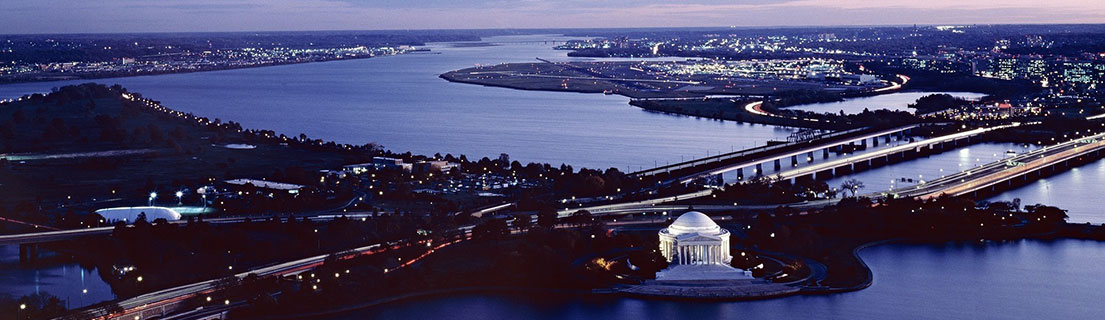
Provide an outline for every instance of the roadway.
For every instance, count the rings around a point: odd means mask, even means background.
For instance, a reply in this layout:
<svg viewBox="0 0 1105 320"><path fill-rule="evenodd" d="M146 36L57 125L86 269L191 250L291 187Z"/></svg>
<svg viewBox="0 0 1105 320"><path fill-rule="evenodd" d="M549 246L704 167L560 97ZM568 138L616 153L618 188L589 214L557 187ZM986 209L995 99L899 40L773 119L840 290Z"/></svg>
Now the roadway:
<svg viewBox="0 0 1105 320"><path fill-rule="evenodd" d="M991 131L1004 129L1021 125L1019 124L1005 125L985 128L981 128L940 136L919 141L859 154L835 160L807 166L800 167L782 172L775 176L781 179L788 179L810 175L820 172L844 166L862 162L903 152L914 150L936 144L950 142Z"/></svg>
<svg viewBox="0 0 1105 320"><path fill-rule="evenodd" d="M174 304L193 297L200 297L218 290L218 279L214 279L161 290L122 300L117 303L125 311L115 314L108 315L106 308L99 307L72 313L58 319L113 319L125 317L144 315L144 311L170 307ZM251 274L262 277L295 275L322 265L330 254L323 254L292 261L256 268L234 275L239 279ZM395 249L402 248L403 244L399 242L390 242L385 244L375 244L352 249L342 259L348 259L359 256L375 254L384 251L386 246ZM435 251L461 241L455 240L431 247L427 252L415 258L406 260L399 268L408 266L420 260ZM460 228L467 235L471 233L472 226ZM426 239L415 244L431 244ZM172 312L160 311L158 317Z"/></svg>
<svg viewBox="0 0 1105 320"><path fill-rule="evenodd" d="M1105 148L1105 133L1071 140L1018 155L929 181L922 181L919 185L895 189L887 192L887 196L898 197L915 197L926 199L937 197L941 195L959 196L987 188L1033 171L1039 170L1047 166L1080 157L1090 152Z"/></svg>
<svg viewBox="0 0 1105 320"><path fill-rule="evenodd" d="M80 229L27 233L4 235L0 235L0 245L6 245L36 243L71 240L82 237L111 234L116 226L107 226L105 227L91 227ZM247 220L258 221L270 218L273 215L260 215L258 216L248 216L204 219L204 222L215 224L224 224L241 223ZM300 219L306 217L314 221L327 221L342 216L351 216L349 215L326 215L322 213L310 213L312 214L294 215L290 217L296 217ZM184 224L188 222L184 220L179 220L175 221L170 221L171 224Z"/></svg>
<svg viewBox="0 0 1105 320"><path fill-rule="evenodd" d="M16 234L0 235L0 245L6 245L48 242L70 240L82 237L111 234L115 227L110 225L105 227L88 227L81 229L76 229ZM318 211L293 214L288 216L301 219L306 217L315 221L327 221L345 215L325 215L329 213L333 213L344 210L358 203L366 194L359 192L357 196L335 208ZM272 218L272 214L266 215L251 215L232 217L203 219L206 222L216 224L239 223L249 220L257 221ZM56 228L31 224L15 220L0 218L0 221L5 221L29 225L56 230ZM178 224L187 223L183 220L171 221L169 223Z"/></svg>
<svg viewBox="0 0 1105 320"><path fill-rule="evenodd" d="M758 153L775 151L781 149L796 146L800 143L809 142L809 141L794 142L785 143L785 145L763 146L725 153L714 156L680 162L650 169L643 170L630 173L630 177L642 177L642 175L652 175L702 166L740 157L745 157L754 156ZM868 128L858 128L849 130L834 132L818 139L829 139L854 134Z"/></svg>
<svg viewBox="0 0 1105 320"><path fill-rule="evenodd" d="M837 145L879 137L919 127L919 123L907 126L883 130L875 132L833 141L829 141L787 152L763 156L720 167L710 170L684 176L679 180L682 182L688 182L699 176L714 175L720 174L751 166L789 157L804 155Z"/></svg>

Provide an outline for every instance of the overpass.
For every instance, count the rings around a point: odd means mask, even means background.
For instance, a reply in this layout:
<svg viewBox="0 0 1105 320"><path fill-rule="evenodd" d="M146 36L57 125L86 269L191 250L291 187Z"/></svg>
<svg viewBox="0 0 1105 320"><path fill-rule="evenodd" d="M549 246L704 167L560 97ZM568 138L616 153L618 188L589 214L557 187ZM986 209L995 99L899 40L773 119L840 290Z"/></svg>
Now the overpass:
<svg viewBox="0 0 1105 320"><path fill-rule="evenodd" d="M762 164L772 162L777 170L782 168L781 160L790 157L793 165L798 164L798 157L804 155L807 161L812 162L816 153L820 151L823 159L828 159L830 150L841 148L845 145L858 143L865 148L869 142L877 147L881 140L888 143L896 136L900 139L914 129L922 126L920 123L906 126L887 129L860 128L830 133L813 140L792 142L781 144L757 147L653 168L631 173L630 177L642 178L652 176L668 176L670 182L678 181L684 183L692 181L698 177L721 174L726 172L737 171L738 177L743 177L743 168L756 165L756 174L762 174Z"/></svg>
<svg viewBox="0 0 1105 320"><path fill-rule="evenodd" d="M1053 172L1060 166L1069 166L1071 161L1083 161L1089 158L1098 158L1105 147L1105 133L1078 138L1025 153L929 181L923 181L918 185L891 190L881 195L894 198L911 197L926 199L938 197L942 195L955 196L991 191L996 191L1000 187L1012 185L1019 182L1027 182L1033 172L1038 177L1043 176L1043 171L1049 169Z"/></svg>
<svg viewBox="0 0 1105 320"><path fill-rule="evenodd" d="M939 136L901 145L859 154L818 164L801 167L779 173L775 176L781 180L788 179L792 180L807 177L818 179L834 176L846 172L854 172L858 169L869 168L879 164L888 164L895 158L906 159L911 156L917 156L928 153L939 152L970 143L972 137L988 132L1019 126L1019 123L976 129Z"/></svg>

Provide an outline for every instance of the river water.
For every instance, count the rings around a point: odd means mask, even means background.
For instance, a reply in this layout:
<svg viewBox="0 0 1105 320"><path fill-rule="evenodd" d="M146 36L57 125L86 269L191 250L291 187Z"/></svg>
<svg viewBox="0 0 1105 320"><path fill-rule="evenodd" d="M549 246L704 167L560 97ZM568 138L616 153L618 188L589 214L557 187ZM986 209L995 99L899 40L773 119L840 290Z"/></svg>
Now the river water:
<svg viewBox="0 0 1105 320"><path fill-rule="evenodd" d="M246 128L264 128L291 135L305 134L342 143L363 144L375 141L396 152L467 154L469 158L496 157L507 152L513 160L601 168L637 169L759 145L773 139L783 139L792 132L778 127L672 116L644 111L628 104L628 98L612 95L526 91L447 82L437 76L447 71L485 64L534 61L538 57L553 60L569 60L565 51L551 50L554 43L572 38L552 36L509 36L485 38L487 46L457 45L450 43L430 43L431 52L364 59L209 72L95 80L107 84L117 83L153 99L161 100L168 107L209 117L241 122ZM0 85L0 98L47 91L52 87L89 81L73 81Z"/></svg>
<svg viewBox="0 0 1105 320"><path fill-rule="evenodd" d="M759 301L735 302L697 302L646 300L627 298L591 298L510 294L465 294L404 301L333 317L332 319L672 319L1043 319L1099 319L1105 297L1105 278L1099 276L1100 265L1105 264L1105 244L1093 241L1063 240L1050 242L1036 241L1019 241L1002 243L927 245L893 244L864 249L860 254L873 270L875 278L873 286L856 292L818 296L799 296Z"/></svg>
<svg viewBox="0 0 1105 320"><path fill-rule="evenodd" d="M101 279L95 268L87 269L66 259L50 258L51 252L42 252L42 261L32 264L20 264L19 259L19 249L17 245L2 245L0 249L0 294L11 295L16 298L26 295L45 293L55 296L64 301L68 301L70 307L75 308L111 299L115 297L109 285Z"/></svg>
<svg viewBox="0 0 1105 320"><path fill-rule="evenodd" d="M913 112L913 109L908 108L909 104L913 103L918 99L924 96L942 93L969 100L974 100L985 96L985 94L970 92L929 92L910 91L865 97L851 98L844 101L809 104L787 107L791 109L822 113L836 113L855 114L862 113L865 108L871 111L882 109L894 111L902 111Z"/></svg>
<svg viewBox="0 0 1105 320"><path fill-rule="evenodd" d="M471 158L509 153L516 160L631 170L754 146L790 135L791 129L657 114L631 107L623 96L526 91L445 82L437 74L479 64L531 61L536 57L567 61L566 52L551 50L552 43L570 38L551 36L487 37L488 46L430 43L431 52L367 59L210 72L95 80L107 84L118 83L177 109L293 135L302 132L314 137L354 144L376 142L398 152L467 154ZM862 253L876 271L875 286L855 293L740 303L700 303L605 299L599 301L491 295L461 295L391 305L385 308L366 310L356 316L388 318L631 318L752 317L769 319L814 318L876 319L891 318L1086 318L1103 298L1101 293L1087 288L1102 287L1102 278L1091 272L1104 262L1105 246L1083 241L1036 242L1025 241L980 247L891 245L868 249ZM0 294L21 295L44 291L69 300L72 307L114 298L112 292L94 272L67 261L29 266L18 265L18 248L0 246ZM1094 207L1105 173L1105 161L1099 161L999 195L993 199L1021 198L1024 205L1039 202L1070 209L1071 221L1105 223L1105 213ZM1007 144L983 144L852 175L868 184L864 191L884 190L903 177L919 179L1002 158L1006 150L1022 151L1026 147ZM52 87L86 81L0 85L0 98L47 91ZM866 98L859 109L876 104L898 109L917 98L911 92ZM838 112L843 106L821 106L823 112Z"/></svg>

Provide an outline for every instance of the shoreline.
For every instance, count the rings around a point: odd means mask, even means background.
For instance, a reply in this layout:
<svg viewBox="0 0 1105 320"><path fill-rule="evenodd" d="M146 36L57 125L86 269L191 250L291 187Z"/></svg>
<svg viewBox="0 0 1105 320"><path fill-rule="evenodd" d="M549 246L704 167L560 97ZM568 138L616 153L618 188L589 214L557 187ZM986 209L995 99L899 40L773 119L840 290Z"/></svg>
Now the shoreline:
<svg viewBox="0 0 1105 320"><path fill-rule="evenodd" d="M678 110L674 108L666 108L658 105L653 99L705 99L706 95L694 95L682 97L668 97L664 98L650 97L637 97L618 92L609 94L627 98L628 104L644 111L675 116L697 117L701 118L724 121L734 121L740 123L758 124L789 127L825 129L839 129L841 127L824 123L814 123L807 121L792 121L788 118L774 117L765 117L745 112L739 108L732 109L737 113L731 114L711 115ZM488 83L459 79L448 76L448 72L437 76L449 82L488 87L527 91L587 94L606 94L601 90L587 90L583 89L569 90L552 90L504 84Z"/></svg>
<svg viewBox="0 0 1105 320"><path fill-rule="evenodd" d="M493 82L472 80L455 76L461 69L443 72L437 76L449 82L528 91L563 92L594 94L618 95L629 99L628 104L646 111L672 115L678 115L725 121L735 121L739 123L750 123L789 127L835 130L842 130L855 127L854 125L829 121L810 120L788 116L762 115L751 113L738 106L731 108L723 106L724 102L718 103L718 96L727 96L725 95L695 92L688 92L684 95L680 94L657 95L639 94L631 94L638 91L614 90L605 90L599 87L592 88L553 88L528 86L521 84ZM882 95L904 91L904 85L893 82L890 86L875 90L860 92L843 92L838 94L841 100ZM715 101L716 106L696 106L685 103L672 105L662 103L666 101L678 101L680 100L703 102ZM750 101L755 100L766 101L768 97L752 98L755 94L740 95L734 94L730 98ZM904 79L903 84L909 79Z"/></svg>
<svg viewBox="0 0 1105 320"><path fill-rule="evenodd" d="M143 72L133 73L122 72L118 73L93 73L85 75L76 75L71 77L65 78L48 79L44 78L22 79L0 79L0 86L31 83L44 83L64 81L96 80L118 78L129 78L134 77L197 73L258 68L292 65L318 63L352 60L359 60L399 55L417 52L422 53L426 51L418 51L412 50L407 52L389 55L368 56L358 57L348 57L309 61L280 62L257 65L243 65L220 67L206 68L190 70L168 71Z"/></svg>
<svg viewBox="0 0 1105 320"><path fill-rule="evenodd" d="M736 302L766 300L801 295L824 295L861 290L870 286L873 282L873 272L858 254L860 250L900 240L890 239L869 242L861 245L852 250L853 255L867 271L867 279L861 284L853 287L843 288L831 288L826 291L808 291L805 286L788 283L775 285L790 287L795 290L782 291L761 295L753 295L737 297L720 297L653 295L627 292L618 287L604 288L597 288L589 290L578 290L551 288L517 287L503 286L476 286L423 290L390 297L374 299L361 303L323 311L301 313L274 317L269 316L264 319L299 319L335 316L400 302L442 296L472 293L489 293L494 294L517 293L568 295L586 298L593 297L616 296L626 298L646 300L681 301L714 302ZM250 319L259 319L257 316Z"/></svg>
<svg viewBox="0 0 1105 320"><path fill-rule="evenodd" d="M954 239L943 241L897 238L871 241L860 244L851 250L852 257L857 260L865 271L865 279L856 285L845 287L828 287L818 288L801 285L791 286L795 283L784 284L796 290L762 295L753 295L737 297L721 297L654 295L626 292L616 287L587 290L499 286L476 286L425 290L391 297L375 299L366 302L325 311L295 314L266 319L294 319L313 318L323 316L334 316L394 303L417 299L468 293L490 293L494 294L515 293L570 295L586 298L593 297L615 296L634 299L647 300L706 302L734 302L757 301L804 295L812 296L819 295L828 295L858 291L871 287L874 283L874 272L860 254L864 249L895 243L908 243L922 245L935 245L967 241L962 239ZM1027 235L1015 239L1042 241L1067 240L1094 241L1101 242L1101 239L1074 236L1057 232ZM1062 228L1085 227L1085 224L1065 223Z"/></svg>

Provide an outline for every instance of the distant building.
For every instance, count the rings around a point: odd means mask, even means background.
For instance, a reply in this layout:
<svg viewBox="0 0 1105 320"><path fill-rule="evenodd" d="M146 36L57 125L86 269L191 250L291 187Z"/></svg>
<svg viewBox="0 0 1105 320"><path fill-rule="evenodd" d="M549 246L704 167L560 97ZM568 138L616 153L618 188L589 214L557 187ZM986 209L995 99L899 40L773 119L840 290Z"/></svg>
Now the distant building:
<svg viewBox="0 0 1105 320"><path fill-rule="evenodd" d="M422 173L439 172L447 173L454 168L458 168L459 164L446 161L420 161L414 164L413 169L416 172Z"/></svg>
<svg viewBox="0 0 1105 320"><path fill-rule="evenodd" d="M147 221L151 222L158 219L165 219L169 221L181 220L181 214L173 209L164 207L159 207L146 206L142 207L126 207L108 208L96 210L95 213L99 215L109 222L121 221L127 223L134 223L140 215L144 215Z"/></svg>
<svg viewBox="0 0 1105 320"><path fill-rule="evenodd" d="M263 180L249 179L234 179L225 181L226 184L235 187L244 187L248 185L251 185L256 188L274 191L281 191L290 194L298 194L306 186L296 184L276 182Z"/></svg>
<svg viewBox="0 0 1105 320"><path fill-rule="evenodd" d="M670 226L659 231L660 251L670 264L668 268L658 272L656 276L656 280L712 280L751 279L751 272L731 267L730 242L730 234L728 230L721 228L708 216L700 212L694 211L689 211L677 218Z"/></svg>
<svg viewBox="0 0 1105 320"><path fill-rule="evenodd" d="M372 162L375 169L391 170L398 169L404 171L410 172L412 169L412 164L406 163L401 159L386 157L374 157Z"/></svg>
<svg viewBox="0 0 1105 320"><path fill-rule="evenodd" d="M337 171L339 170L329 170L327 169L319 170L319 173L326 177L335 177L339 179L342 179L352 172L345 170L347 166L343 166L343 170Z"/></svg>
<svg viewBox="0 0 1105 320"><path fill-rule="evenodd" d="M343 173L358 175L366 172L370 170L375 168L375 163L361 163L359 164L352 164L343 166L342 169Z"/></svg>

